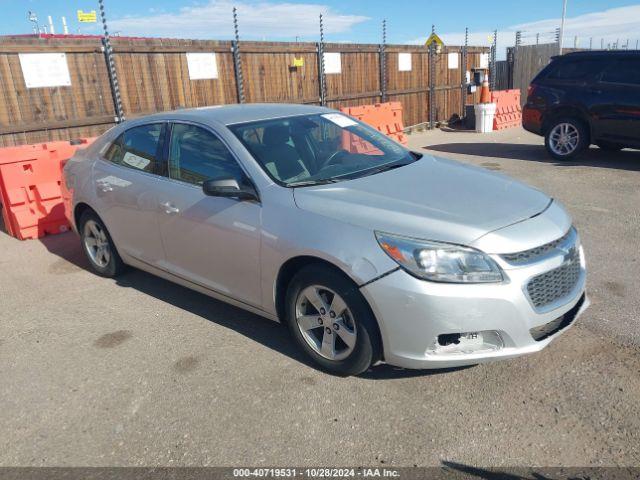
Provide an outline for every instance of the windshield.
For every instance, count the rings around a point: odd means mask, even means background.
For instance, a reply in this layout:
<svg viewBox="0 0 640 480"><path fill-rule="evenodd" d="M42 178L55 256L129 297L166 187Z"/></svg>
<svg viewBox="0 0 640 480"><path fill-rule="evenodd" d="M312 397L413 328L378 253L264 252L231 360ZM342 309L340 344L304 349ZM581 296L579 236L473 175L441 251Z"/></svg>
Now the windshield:
<svg viewBox="0 0 640 480"><path fill-rule="evenodd" d="M272 179L283 185L291 187L327 183L364 176L413 162L416 158L411 152L374 129L339 113L329 113L280 118L233 125L228 127L241 141Z"/></svg>

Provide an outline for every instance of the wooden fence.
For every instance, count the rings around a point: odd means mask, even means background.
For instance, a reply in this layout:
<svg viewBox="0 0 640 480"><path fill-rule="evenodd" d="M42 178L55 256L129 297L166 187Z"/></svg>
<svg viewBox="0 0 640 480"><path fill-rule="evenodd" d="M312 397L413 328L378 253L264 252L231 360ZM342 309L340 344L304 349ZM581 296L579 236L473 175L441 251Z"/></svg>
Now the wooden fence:
<svg viewBox="0 0 640 480"><path fill-rule="evenodd" d="M98 135L115 123L116 111L107 65L100 38L13 38L0 39L0 146L7 146ZM429 121L429 90L433 85L435 120L444 122L461 113L463 102L476 103L478 94L467 95L462 88L463 71L480 65L480 54L488 52L486 48L467 47L467 65L461 65L461 47L446 47L434 57L433 79L430 79L428 48L412 45L387 45L385 57L386 71L386 91L382 92L380 46L371 44L324 44L324 51L341 53L341 73L326 74L326 105L333 108L381 102L383 92L389 101L399 101L403 104L405 126ZM124 115L129 118L171 109L237 103L238 95L232 43L227 41L200 41L165 39L134 39L114 38L112 44ZM320 104L320 83L317 45L312 43L241 42L240 50L245 102L278 102ZM27 88L19 59L19 53L65 53L72 86L45 88ZM190 52L216 52L218 79L190 80L186 55ZM411 55L411 71L400 71L398 64L399 52ZM458 68L450 68L448 52L457 54ZM303 66L292 67L294 59L302 59Z"/></svg>

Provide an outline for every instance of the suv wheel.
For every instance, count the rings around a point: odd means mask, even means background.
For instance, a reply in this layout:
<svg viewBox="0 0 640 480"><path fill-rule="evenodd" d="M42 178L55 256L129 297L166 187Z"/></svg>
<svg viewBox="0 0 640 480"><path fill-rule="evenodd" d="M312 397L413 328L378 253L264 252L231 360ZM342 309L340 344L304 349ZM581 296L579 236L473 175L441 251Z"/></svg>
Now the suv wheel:
<svg viewBox="0 0 640 480"><path fill-rule="evenodd" d="M557 160L566 160L576 156L586 148L589 144L587 131L582 122L572 118L562 118L554 121L550 126L545 136L545 146L550 156Z"/></svg>
<svg viewBox="0 0 640 480"><path fill-rule="evenodd" d="M605 151L618 151L624 148L624 146L619 144L602 141L597 143L597 146L601 149Z"/></svg>
<svg viewBox="0 0 640 480"><path fill-rule="evenodd" d="M90 211L86 211L81 217L79 224L79 231L84 252L94 272L101 276L108 277L115 277L124 271L125 265L120 257L104 224L96 214Z"/></svg>
<svg viewBox="0 0 640 480"><path fill-rule="evenodd" d="M311 265L299 271L292 280L287 292L286 309L286 322L295 341L315 363L328 372L344 376L361 374L380 358L380 339L376 322L366 301L355 285L342 274L322 265Z"/></svg>

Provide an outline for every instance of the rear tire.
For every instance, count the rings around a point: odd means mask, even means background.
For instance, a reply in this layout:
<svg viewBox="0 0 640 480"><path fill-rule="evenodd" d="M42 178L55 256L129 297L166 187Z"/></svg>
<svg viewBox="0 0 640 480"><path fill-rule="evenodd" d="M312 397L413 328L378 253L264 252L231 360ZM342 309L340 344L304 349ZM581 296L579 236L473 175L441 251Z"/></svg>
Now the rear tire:
<svg viewBox="0 0 640 480"><path fill-rule="evenodd" d="M104 277L111 278L118 276L127 268L119 255L108 231L101 219L92 211L85 211L80 218L79 229L83 250L90 264L93 271L97 274Z"/></svg>
<svg viewBox="0 0 640 480"><path fill-rule="evenodd" d="M545 137L545 147L549 155L556 160L563 161L573 158L579 154L589 146L588 131L583 122L574 118L566 117L553 120L546 132Z"/></svg>
<svg viewBox="0 0 640 480"><path fill-rule="evenodd" d="M285 320L292 335L298 345L314 363L327 372L343 376L357 375L365 371L381 357L381 341L377 324L368 304L354 283L343 274L326 266L320 265L310 265L301 269L293 278L287 290Z"/></svg>
<svg viewBox="0 0 640 480"><path fill-rule="evenodd" d="M611 151L609 152L619 151L626 147L623 147L625 146L619 144L602 141L597 143L597 146L601 149L605 151Z"/></svg>

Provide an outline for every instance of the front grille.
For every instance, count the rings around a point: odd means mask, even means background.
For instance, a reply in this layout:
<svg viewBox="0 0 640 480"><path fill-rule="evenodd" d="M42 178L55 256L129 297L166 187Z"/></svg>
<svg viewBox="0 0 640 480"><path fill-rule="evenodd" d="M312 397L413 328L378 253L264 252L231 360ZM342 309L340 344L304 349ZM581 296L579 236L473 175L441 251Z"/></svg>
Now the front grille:
<svg viewBox="0 0 640 480"><path fill-rule="evenodd" d="M538 309L546 306L570 294L578 282L581 267L579 254L575 248L572 251L571 258L568 262L557 268L536 276L528 282L526 287L528 295L534 307Z"/></svg>
<svg viewBox="0 0 640 480"><path fill-rule="evenodd" d="M508 254L502 254L501 257L508 262L515 265L525 264L533 261L545 255L569 239L569 238L575 230L574 230L573 226L565 235L553 241L531 249L519 252Z"/></svg>
<svg viewBox="0 0 640 480"><path fill-rule="evenodd" d="M585 300L585 295L583 295L574 307L563 315L543 325L536 327L530 329L530 333L535 341L541 341L551 336L570 325L574 320L578 312L582 306Z"/></svg>

